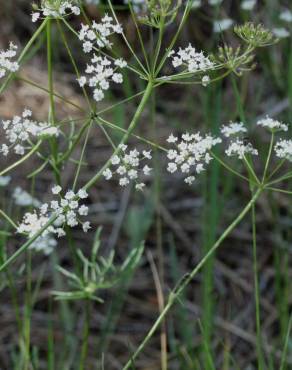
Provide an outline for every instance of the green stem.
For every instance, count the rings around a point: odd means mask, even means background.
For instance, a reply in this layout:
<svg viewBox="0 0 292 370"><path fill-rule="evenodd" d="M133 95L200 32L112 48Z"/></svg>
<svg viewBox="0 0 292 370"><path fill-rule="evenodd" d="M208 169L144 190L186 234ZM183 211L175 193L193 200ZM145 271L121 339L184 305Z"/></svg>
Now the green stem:
<svg viewBox="0 0 292 370"><path fill-rule="evenodd" d="M264 172L263 176L262 183L264 183L266 179L268 167L269 167L271 157L274 141L274 137L275 135L273 130L272 132L271 138L270 142L269 149L266 162L265 165Z"/></svg>
<svg viewBox="0 0 292 370"><path fill-rule="evenodd" d="M79 370L83 370L86 369L86 360L88 349L88 343L90 324L90 302L89 300L85 302L85 319L83 331L83 335L82 344L80 361Z"/></svg>
<svg viewBox="0 0 292 370"><path fill-rule="evenodd" d="M147 70L134 51L132 47L128 41L123 31L122 32L121 34L128 48L137 62L140 67L147 77L148 73ZM114 8L113 8L111 0L108 0L109 6L113 15L114 18L117 24L119 24L119 22L116 15Z"/></svg>
<svg viewBox="0 0 292 370"><path fill-rule="evenodd" d="M292 315L290 315L290 318L288 323L287 334L285 340L284 347L282 355L281 363L280 368L279 370L285 370L286 368L285 366L287 353L288 351L288 347L290 336L292 325Z"/></svg>
<svg viewBox="0 0 292 370"><path fill-rule="evenodd" d="M167 152L167 149L153 142L138 135L132 133L131 135L139 140L148 144L154 148ZM100 117L97 118L100 124L103 124L115 130L122 131L120 132L127 133L127 130L112 123Z"/></svg>
<svg viewBox="0 0 292 370"><path fill-rule="evenodd" d="M148 342L152 337L160 325L163 321L168 312L172 307L181 294L185 289L194 277L196 275L225 239L239 223L250 210L252 206L256 201L262 192L263 190L259 188L245 207L232 223L228 226L222 234L194 269L188 274L183 277L172 291L169 296L168 302L164 309L159 316L147 334L144 339L130 359L127 363L121 370L127 370L131 368L133 362L144 348Z"/></svg>
<svg viewBox="0 0 292 370"><path fill-rule="evenodd" d="M237 176L246 181L249 181L249 179L232 168L222 160L212 151L211 150L211 154L213 158L217 161L230 172Z"/></svg>
<svg viewBox="0 0 292 370"><path fill-rule="evenodd" d="M48 79L48 83L49 95L50 105L49 120L52 125L56 125L55 118L55 107L54 94L53 75L52 52L52 40L51 36L52 30L52 20L49 18L47 22L46 35L47 33L47 61ZM58 161L58 146L56 138L50 138L50 145L53 161L53 168L54 174L57 184L61 184L60 172L57 165Z"/></svg>
<svg viewBox="0 0 292 370"><path fill-rule="evenodd" d="M255 297L256 322L256 346L258 366L258 370L264 370L264 365L262 347L261 329L260 318L260 295L258 279L258 270L257 251L256 228L256 219L255 204L253 204L251 209L252 219L252 229L253 251L253 263L254 281L254 285L255 289L254 293Z"/></svg>
<svg viewBox="0 0 292 370"><path fill-rule="evenodd" d="M4 211L0 209L0 215L3 216L4 220L5 218L7 222L8 221L16 230L17 228L17 226L14 222Z"/></svg>
<svg viewBox="0 0 292 370"><path fill-rule="evenodd" d="M42 234L49 226L53 224L57 217L58 216L55 216L49 220L40 230L25 243L11 256L0 266L0 272L2 272L4 270L12 263L23 253L24 253L37 238L42 235Z"/></svg>
<svg viewBox="0 0 292 370"><path fill-rule="evenodd" d="M16 167L21 164L29 158L37 151L40 146L42 142L43 141L38 141L36 145L24 156L21 159L9 166L5 169L0 172L0 176L2 176L10 171Z"/></svg>

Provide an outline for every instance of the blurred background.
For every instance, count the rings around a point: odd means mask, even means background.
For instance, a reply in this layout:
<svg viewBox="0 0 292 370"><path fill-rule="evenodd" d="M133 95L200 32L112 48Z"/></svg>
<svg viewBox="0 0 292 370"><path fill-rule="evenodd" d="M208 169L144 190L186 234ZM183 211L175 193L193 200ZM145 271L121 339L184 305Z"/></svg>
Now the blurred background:
<svg viewBox="0 0 292 370"><path fill-rule="evenodd" d="M154 175L149 182L149 189L141 195L129 187L122 190L115 182L101 180L90 191L90 220L94 228L102 226L101 253L106 256L114 249L116 262L121 263L132 248L145 240L145 250L141 263L132 276L127 276L119 287L101 294L106 303L92 305L89 336L88 369L120 369L141 341L159 313L159 296L166 296L182 275L192 269L249 199L249 188L214 163L190 188L179 178L167 174L165 160L157 156ZM209 369L204 343L208 344L218 369L257 369L251 227L248 216L224 243L196 277L185 293L135 364L135 369L160 369L160 342L167 332L168 369ZM248 21L262 23L279 37L278 44L256 51L256 68L236 79L243 102L245 114L252 133L250 140L260 150L266 152L269 138L255 128L255 120L268 114L292 125L292 50L291 45L292 7L290 1L225 1L215 6L211 1L194 2L194 9L176 45L184 47L190 43L199 49L214 53L225 42L236 46L239 42L232 30L232 25ZM55 369L75 369L83 329L84 315L82 302L61 303L54 301L50 293L52 289L66 290L66 285L56 268L57 263L70 270L72 263L66 239L60 241L50 257L34 252L31 259L32 277L30 290L26 285L24 258L19 258L9 273L18 275L15 291L21 307L25 307L27 294L35 294L31 311L23 314L31 316L31 349L36 369L48 369L48 338L53 338ZM269 369L278 369L292 305L291 284L291 256L292 210L290 197L280 193L262 196L257 207L259 283L261 298L261 317L265 358ZM201 130L217 133L221 125L239 119L231 77L204 88L198 85L169 85L157 89L155 123L148 107L143 114L136 134L163 144L170 133ZM26 58L16 78L0 97L0 118L7 119L22 112L26 106L40 122L48 117L49 95L34 84L48 88L45 34L40 37ZM38 175L33 196L21 205L16 194L22 191L30 192L33 183L30 175L42 162L35 156L11 173L11 177L0 184L0 204L18 220L35 201L49 199L54 177L45 167ZM0 8L0 49L5 49L11 40L22 49L37 26L31 22L32 4L27 0L2 1ZM18 336L13 300L4 278L1 286L0 323L0 370L17 369ZM58 93L80 106L86 105L57 27L53 31L54 85ZM80 186L88 181L113 153L102 131L97 126L91 133L80 180ZM106 108L142 90L144 84L134 75L125 71L125 83L114 87L98 108ZM138 98L109 110L103 117L126 129L139 102ZM115 2L119 19L132 46L139 53L139 43L127 4ZM86 61L80 42L68 32L64 31L80 70L84 69ZM57 119L81 118L77 108L56 99ZM88 16L97 21L108 11L106 4L92 1L85 4ZM86 252L91 250L93 237L76 230L72 235L76 246ZM20 236L7 238L3 233L1 237L2 251L12 254L24 241ZM61 173L63 188L69 188L74 178L76 163L70 160ZM150 28L142 26L142 34L148 49L152 49ZM131 58L124 44L118 40L115 51L127 59ZM165 38L165 47L178 26L176 21L169 26ZM76 30L80 29L81 17L71 17L70 24ZM12 157L0 159L1 169L16 160ZM79 158L83 143L72 153L75 159ZM113 140L119 140L120 134L114 130L109 132ZM136 4L136 12L144 11L142 2ZM292 369L292 358L290 354L286 369ZM133 145L143 147L135 138L130 138ZM157 275L162 288L157 290ZM2 221L1 229L8 230Z"/></svg>

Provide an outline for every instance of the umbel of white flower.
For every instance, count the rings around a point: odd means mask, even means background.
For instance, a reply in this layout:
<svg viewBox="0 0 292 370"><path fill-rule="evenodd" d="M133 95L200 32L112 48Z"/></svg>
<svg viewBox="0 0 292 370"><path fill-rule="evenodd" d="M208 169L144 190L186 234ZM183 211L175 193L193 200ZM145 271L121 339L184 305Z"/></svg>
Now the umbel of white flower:
<svg viewBox="0 0 292 370"><path fill-rule="evenodd" d="M111 48L113 44L110 42L109 37L115 33L120 34L123 32L121 25L114 22L113 18L106 14L101 20L100 23L93 22L91 26L82 24L81 29L79 33L79 38L81 42L82 40L84 53L88 53L92 51L94 47L99 48L107 47Z"/></svg>
<svg viewBox="0 0 292 370"><path fill-rule="evenodd" d="M140 180L142 176L149 176L152 169L146 164L144 164L146 160L151 160L152 156L150 151L144 150L141 154L137 149L133 149L127 152L127 145L123 144L119 146L121 153L113 156L111 160L112 168L107 168L103 173L106 180L110 180L115 174L119 179L119 185L123 187L129 185L132 180L136 183L135 188L142 191L146 184ZM141 167L141 162L143 164Z"/></svg>
<svg viewBox="0 0 292 370"><path fill-rule="evenodd" d="M242 122L232 122L232 121L228 124L230 125L223 125L221 128L221 133L226 137L228 137L239 134L240 133L244 133L248 131Z"/></svg>
<svg viewBox="0 0 292 370"><path fill-rule="evenodd" d="M184 181L188 184L192 184L194 182L195 178L194 174L198 174L204 171L205 167L212 159L210 151L214 146L222 142L221 138L212 136L208 134L203 136L200 132L195 134L186 133L182 135L180 140L175 136L172 133L167 140L168 143L175 145L175 149L168 150L167 156L169 160L167 169L170 173L181 172L185 177Z"/></svg>
<svg viewBox="0 0 292 370"><path fill-rule="evenodd" d="M38 10L38 11L32 13L32 22L36 22L39 18L44 17L60 18L71 13L77 15L81 14L80 13L80 9L78 5L78 2L74 0L69 1L51 0L42 0L41 5L41 6Z"/></svg>
<svg viewBox="0 0 292 370"><path fill-rule="evenodd" d="M221 133L227 138L231 137L235 137L236 139L231 141L225 152L227 156L236 156L240 159L244 159L247 154L252 155L258 155L258 151L250 143L237 136L248 131L242 122L230 122L229 125L223 125L221 128ZM264 128L272 132L284 131L285 133L288 129L288 125L281 122L268 116L257 121L256 125ZM281 158L292 158L289 155L289 141L285 140L282 140L275 145L275 151L277 156Z"/></svg>
<svg viewBox="0 0 292 370"><path fill-rule="evenodd" d="M4 77L5 76L7 72L16 72L19 68L19 63L12 60L16 55L17 46L15 45L11 42L9 46L9 49L0 51L0 78Z"/></svg>
<svg viewBox="0 0 292 370"><path fill-rule="evenodd" d="M95 55L91 60L91 64L87 65L85 72L88 76L81 76L78 80L80 86L83 87L86 85L93 89L93 96L95 101L101 101L104 97L104 91L108 90L110 86L110 82L118 83L119 84L123 82L123 77L121 73L116 72L117 68L124 68L127 64L123 59L117 59L113 62L105 57Z"/></svg>
<svg viewBox="0 0 292 370"><path fill-rule="evenodd" d="M52 217L56 218L52 226L51 224L40 236L44 237L50 234L55 234L59 237L66 235L64 228L65 226L74 227L81 224L84 232L87 232L91 227L88 221L83 222L79 217L87 216L88 212L88 206L79 203L81 199L85 199L89 196L84 189L80 189L76 194L74 191L70 190L66 192L64 198L59 195L62 189L59 185L52 187L52 194L60 196L58 200L53 200L49 203L45 203L39 206L39 209L25 214L22 222L18 227L17 232L26 234L30 238L40 231L49 221Z"/></svg>
<svg viewBox="0 0 292 370"><path fill-rule="evenodd" d="M31 120L32 113L29 109L25 109L21 116L14 116L12 120L8 120L2 121L2 127L3 127L8 144L2 144L0 147L0 151L4 156L8 155L10 149L13 148L15 153L20 155L24 155L26 149L25 145L30 145L28 141L34 138L39 138L45 136L58 136L59 132L57 128L45 122L41 122L41 123Z"/></svg>
<svg viewBox="0 0 292 370"><path fill-rule="evenodd" d="M276 154L279 158L286 159L291 162L292 162L292 140L287 140L281 139L275 144L274 149Z"/></svg>
<svg viewBox="0 0 292 370"><path fill-rule="evenodd" d="M172 59L172 65L176 68L180 67L184 67L186 71L192 73L199 72L203 72L214 69L214 64L209 57L204 55L202 51L199 52L193 47L189 44L189 46L184 49L180 48L178 52L176 52L173 50L168 54Z"/></svg>

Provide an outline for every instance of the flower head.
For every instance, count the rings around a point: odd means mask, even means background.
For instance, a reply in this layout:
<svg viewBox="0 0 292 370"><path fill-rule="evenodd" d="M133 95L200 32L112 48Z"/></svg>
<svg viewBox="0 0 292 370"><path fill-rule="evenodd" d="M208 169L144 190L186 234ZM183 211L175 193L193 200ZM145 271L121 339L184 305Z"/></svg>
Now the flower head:
<svg viewBox="0 0 292 370"><path fill-rule="evenodd" d="M151 152L144 150L141 154L137 149L127 150L128 149L127 145L122 144L120 147L120 153L112 157L111 162L112 166L104 171L103 174L106 180L110 180L114 175L118 176L119 180L119 185L123 187L128 185L132 181L134 181L137 190L142 190L145 186L144 182L139 181L141 176L150 176L152 170L147 164L143 165L143 162L152 158Z"/></svg>
<svg viewBox="0 0 292 370"><path fill-rule="evenodd" d="M117 72L117 68L123 68L128 64L120 59L117 59L114 63L105 57L95 55L91 60L91 64L87 65L85 72L88 76L83 76L78 79L78 81L81 87L87 85L93 89L93 96L96 101L101 101L104 97L104 91L108 90L111 82L117 83L119 84L123 82L123 77L121 73Z"/></svg>
<svg viewBox="0 0 292 370"><path fill-rule="evenodd" d="M257 122L257 125L268 129L274 131L287 131L288 129L288 125L283 123L268 116L265 117Z"/></svg>
<svg viewBox="0 0 292 370"><path fill-rule="evenodd" d="M181 140L171 134L167 141L175 145L175 149L169 149L167 156L169 160L167 170L171 173L179 171L185 176L185 183L192 184L195 179L193 173L201 173L205 168L204 166L210 162L212 158L210 154L212 147L223 141L219 138L214 137L208 134L203 137L200 133L192 134L186 133L181 136Z"/></svg>
<svg viewBox="0 0 292 370"><path fill-rule="evenodd" d="M4 156L8 155L10 149L13 148L16 154L23 155L26 149L25 144L26 146L31 139L46 136L58 136L59 132L57 127L53 126L48 123L42 122L36 122L31 119L32 113L29 109L25 109L21 116L14 116L12 120L2 121L2 125L5 132L7 141L10 143L8 147L5 143L0 147L0 151Z"/></svg>
<svg viewBox="0 0 292 370"><path fill-rule="evenodd" d="M229 137L235 135L239 133L244 133L248 131L242 122L230 122L229 125L223 125L221 128L221 132L225 137Z"/></svg>
<svg viewBox="0 0 292 370"><path fill-rule="evenodd" d="M81 29L79 33L79 38L81 42L82 40L83 45L83 49L85 53L91 52L95 46L98 48L106 47L111 48L112 44L109 39L111 35L115 33L122 34L122 28L120 24L114 22L113 18L106 14L102 19L100 23L93 22L92 26L82 24Z"/></svg>
<svg viewBox="0 0 292 370"><path fill-rule="evenodd" d="M59 196L59 200L53 200L48 203L38 204L38 209L31 213L26 213L21 224L19 225L18 230L19 233L24 233L31 237L37 233L47 224L48 224L52 217L56 219L54 221L41 235L41 237L45 237L49 234L55 234L59 237L65 235L65 226L74 227L80 224L82 225L84 231L88 231L90 228L90 224L88 221L84 222L81 221L80 216L87 216L88 212L88 208L85 204L80 204L80 199L84 199L88 196L85 189L81 189L76 193L69 189L62 198L59 194L62 190L60 186L54 186L52 189L52 193Z"/></svg>
<svg viewBox="0 0 292 370"><path fill-rule="evenodd" d="M73 0L42 0L41 5L38 11L32 13L32 22L36 22L40 17L44 17L61 18L68 14L80 15L80 9L77 1Z"/></svg>
<svg viewBox="0 0 292 370"><path fill-rule="evenodd" d="M258 151L254 148L253 147L251 143L245 143L244 140L238 139L235 141L231 142L225 152L227 156L236 156L240 159L243 159L247 154L254 155L258 155Z"/></svg>
<svg viewBox="0 0 292 370"><path fill-rule="evenodd" d="M16 72L19 68L19 63L12 60L16 55L17 46L15 45L11 42L9 46L9 49L0 51L0 78L4 77L6 75L7 71L10 72Z"/></svg>
<svg viewBox="0 0 292 370"><path fill-rule="evenodd" d="M277 157L281 158L286 159L291 162L292 160L292 140L287 140L281 139L275 144L274 149Z"/></svg>
<svg viewBox="0 0 292 370"><path fill-rule="evenodd" d="M204 72L213 69L214 64L209 57L204 55L202 51L199 52L193 47L189 43L189 46L184 49L180 48L178 52L171 51L169 55L172 59L172 65L176 68L180 67L184 67L187 71L192 73L197 72Z"/></svg>

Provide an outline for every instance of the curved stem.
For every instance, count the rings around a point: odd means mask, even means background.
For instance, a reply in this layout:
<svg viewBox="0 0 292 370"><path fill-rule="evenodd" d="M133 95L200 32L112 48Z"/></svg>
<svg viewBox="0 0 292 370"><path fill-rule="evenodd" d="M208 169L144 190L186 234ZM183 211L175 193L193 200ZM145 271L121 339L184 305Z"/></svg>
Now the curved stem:
<svg viewBox="0 0 292 370"><path fill-rule="evenodd" d="M266 179L268 167L269 167L271 157L274 141L274 137L275 135L273 130L272 132L271 138L270 142L269 149L266 162L265 165L264 172L263 176L262 183L264 183Z"/></svg>
<svg viewBox="0 0 292 370"><path fill-rule="evenodd" d="M222 160L212 151L211 150L211 154L213 158L217 161L224 167L229 171L235 175L241 178L246 181L249 181L249 179L232 168Z"/></svg>
<svg viewBox="0 0 292 370"><path fill-rule="evenodd" d="M263 190L262 189L258 189L249 202L233 222L229 225L218 239L213 245L208 252L201 260L195 268L188 274L184 275L177 285L172 291L169 296L168 302L164 309L161 313L144 339L130 359L127 363L121 370L127 370L131 368L133 362L144 348L164 319L168 312L172 307L180 295L198 272L203 267L206 262L231 232L239 223L250 210L252 206L256 201L260 195Z"/></svg>
<svg viewBox="0 0 292 370"><path fill-rule="evenodd" d="M2 176L10 171L16 167L21 164L29 158L37 151L40 146L42 142L41 140L39 141L38 141L36 145L33 147L31 151L30 151L24 156L21 159L9 166L5 169L0 172L0 176Z"/></svg>
<svg viewBox="0 0 292 370"><path fill-rule="evenodd" d="M17 226L14 222L4 211L0 209L0 215L4 217L3 218L7 221L16 229L17 229Z"/></svg>
<svg viewBox="0 0 292 370"><path fill-rule="evenodd" d="M54 216L33 236L25 243L11 256L0 266L0 272L2 272L4 270L12 263L23 253L24 253L37 238L42 235L42 234L47 228L53 224L57 217L58 216Z"/></svg>

